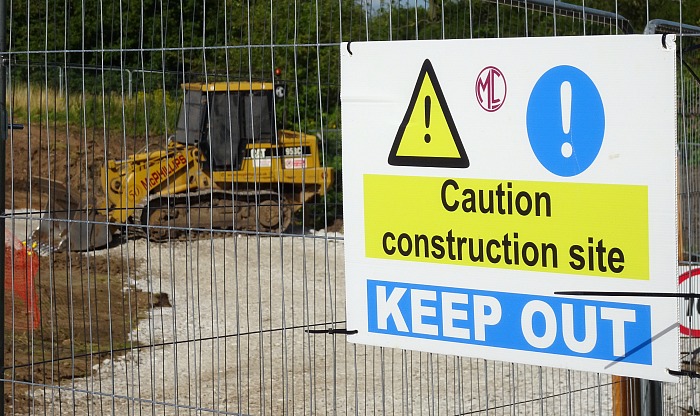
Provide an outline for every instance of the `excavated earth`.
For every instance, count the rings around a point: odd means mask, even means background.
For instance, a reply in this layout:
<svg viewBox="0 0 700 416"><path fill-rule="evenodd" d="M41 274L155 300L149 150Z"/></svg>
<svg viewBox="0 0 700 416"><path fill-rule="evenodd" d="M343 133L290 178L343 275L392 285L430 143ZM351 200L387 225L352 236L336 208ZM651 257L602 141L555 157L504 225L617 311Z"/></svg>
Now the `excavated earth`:
<svg viewBox="0 0 700 416"><path fill-rule="evenodd" d="M14 384L5 383L5 407L21 413L30 405L26 392L31 383L62 385L69 385L72 379L90 375L95 365L103 358L118 355L131 346L130 333L139 318L145 317L148 310L159 297L136 290L132 284L138 266L134 263L125 264L120 257L88 254L53 253L49 256L40 256L38 270L25 287L32 288L37 300L41 322L34 328L23 308L11 307L14 296L16 305L21 303L20 296L12 291L13 272L5 272L5 330L4 345L6 376L18 381ZM106 137L103 131L34 124L24 126L23 130L10 130L6 146L5 210L13 214L6 224L7 230L25 234L27 230L15 230L11 218L26 219L27 209L38 210L45 206L46 198L31 183L30 178L36 176L45 177L71 184L83 200L87 197L99 197L99 169L106 158L122 158L126 149L123 137ZM134 140L125 140L133 146L142 146Z"/></svg>
<svg viewBox="0 0 700 416"><path fill-rule="evenodd" d="M19 285L34 288L40 319L34 329L22 302L12 302L21 297L11 291L14 277L17 284L17 272L6 272L5 321L5 360L6 376L17 383L5 383L5 406L8 412L23 414L32 412L37 404L32 398L38 384L74 387L75 380L101 377L100 363L123 359L137 346L139 321L160 308L169 309L168 295L157 290L145 291L136 288L140 282L149 280L149 269L139 256L108 254L127 249L118 247L108 251L81 253L56 253L39 257L38 271L31 279L31 285ZM6 229L16 232L16 238L21 239L31 231L29 226L21 227L17 224L31 224L29 210L35 213L45 207L47 196L31 183L31 177L44 177L71 185L73 195L78 194L82 201L103 198L99 185L99 171L106 159L124 159L127 155L145 151L145 139L130 138L100 130L71 128L33 124L21 130L10 130L6 146L5 210L11 214L6 222ZM338 218L325 232L342 231L342 220ZM162 146L166 143L162 136L149 139L149 146ZM60 411L73 412L69 407Z"/></svg>

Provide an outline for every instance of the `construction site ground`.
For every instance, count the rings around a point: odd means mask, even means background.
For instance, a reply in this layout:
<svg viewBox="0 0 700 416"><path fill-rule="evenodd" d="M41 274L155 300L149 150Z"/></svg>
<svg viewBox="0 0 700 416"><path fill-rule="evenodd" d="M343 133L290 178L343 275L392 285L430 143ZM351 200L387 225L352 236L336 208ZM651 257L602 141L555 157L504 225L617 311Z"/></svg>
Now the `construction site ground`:
<svg viewBox="0 0 700 416"><path fill-rule="evenodd" d="M170 300L178 289L159 283L155 289L150 284L152 277L164 275L156 264L148 264L144 255L136 255L125 246L97 252L77 253L57 252L40 257L38 271L33 279L41 321L35 329L21 302L14 302L11 288L5 291L5 358L6 376L19 382L5 384L5 407L18 414L33 413L49 405L60 414L77 412L74 399L67 407L60 389L44 389L40 385L75 386L76 380L106 380L105 368L115 371L114 364L105 366L128 358L135 347L144 343L138 336L138 326L149 327L147 318L161 309L170 309ZM45 208L47 196L40 193L30 182L31 177L40 176L70 184L83 200L103 197L98 185L100 168L106 159L120 159L145 149L146 140L117 136L105 138L103 130L80 129L36 124L10 131L6 147L5 210L11 214L6 221L6 229L20 241L26 239L37 224L38 211ZM142 251L167 250L168 243L158 244L141 240ZM178 244L177 249L183 252L175 257L185 262L188 244ZM149 139L149 146L164 145L164 137ZM342 221L337 221L328 231L342 231ZM282 264L272 266L279 274ZM227 239L220 239L221 245L225 247ZM84 406L93 407L90 403L82 401Z"/></svg>
<svg viewBox="0 0 700 416"><path fill-rule="evenodd" d="M132 342L130 334L138 319L145 317L154 300L153 295L135 290L129 279L133 279L137 264L122 261L120 257L89 254L54 253L48 256L41 256L33 284L41 317L38 327L34 328L21 306L12 308L13 293L6 276L4 345L6 376L21 382L13 385L5 383L5 406L21 413L28 410L31 404L27 391L32 383L60 385L70 384L73 379L90 375L95 365L104 359L122 355ZM116 138L105 142L103 131L37 125L25 125L23 129L10 131L6 147L5 210L14 214L6 223L6 229L22 241L37 222L26 221L29 210L38 210L46 206L46 197L30 186L30 177L35 176L47 177L63 182L72 182L74 189L91 189L106 155L122 157L123 141ZM66 160L71 161L66 170Z"/></svg>
<svg viewBox="0 0 700 416"><path fill-rule="evenodd" d="M368 413L386 406L386 413L400 412L406 406L425 414L434 411L429 400L422 399L421 384L434 382L447 392L451 376L467 380L484 380L483 373L489 371L495 393L484 399L482 382L460 393L461 409L498 408L510 397L528 397L533 392L547 391L554 399L543 402L544 414L560 414L562 393L609 381L609 376L558 370L537 387L531 384L542 371L536 367L505 365L480 366L480 360L453 358L358 346L323 334L311 335L305 328L328 328L345 319L344 240L331 232L342 228L342 221L325 231L292 233L280 236L229 233L221 239L153 243L143 239L92 253L57 253L41 257L34 283L41 317L39 326L32 330L30 320L12 305L12 290L5 290L5 376L18 382L5 384L5 407L15 414L134 414L141 413L178 414L181 409L204 409L242 414L300 414L312 409L323 415L342 408L347 413ZM98 196L97 171L106 158L124 158L126 151L139 152L146 143L123 137L105 139L102 131L26 126L24 130L14 130L6 144L5 210L11 214L5 225L19 239L26 238L36 220L26 212L43 208L46 199L30 186L30 176L42 176L73 184L82 198ZM588 402L582 414L610 408L610 396ZM405 391L406 379L415 380L416 390ZM378 385L394 387L384 395L375 390ZM421 369L435 365L434 379ZM683 177L697 177L695 172L681 176L681 189L685 189ZM699 230L695 217L688 227Z"/></svg>

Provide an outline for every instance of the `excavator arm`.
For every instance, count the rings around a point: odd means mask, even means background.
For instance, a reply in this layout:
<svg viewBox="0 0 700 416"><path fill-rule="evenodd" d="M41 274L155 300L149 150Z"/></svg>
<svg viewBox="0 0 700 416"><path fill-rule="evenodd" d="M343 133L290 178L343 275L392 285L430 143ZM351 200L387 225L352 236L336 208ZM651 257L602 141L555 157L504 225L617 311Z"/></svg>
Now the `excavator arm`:
<svg viewBox="0 0 700 416"><path fill-rule="evenodd" d="M83 251L107 246L112 240L112 234L103 211L87 204L76 202L80 200L80 193L60 182L41 177L35 177L30 181L33 188L48 196L47 206L42 212L38 227L32 233L30 240L42 246L57 250Z"/></svg>
<svg viewBox="0 0 700 416"><path fill-rule="evenodd" d="M127 223L132 222L139 204L148 198L158 194L172 195L197 189L203 185L200 181L207 182L201 179L200 156L197 147L171 142L167 149L146 153L140 153L121 161L109 160L102 171L102 182L107 184L106 188L109 216L111 220L117 223Z"/></svg>

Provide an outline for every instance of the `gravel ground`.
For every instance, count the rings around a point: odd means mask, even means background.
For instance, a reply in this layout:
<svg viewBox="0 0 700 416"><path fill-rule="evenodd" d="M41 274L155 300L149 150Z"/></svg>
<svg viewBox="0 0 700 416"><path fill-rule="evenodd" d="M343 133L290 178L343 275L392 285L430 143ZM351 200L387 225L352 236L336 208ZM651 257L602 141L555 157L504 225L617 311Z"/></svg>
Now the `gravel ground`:
<svg viewBox="0 0 700 416"><path fill-rule="evenodd" d="M136 286L149 293L163 292L168 295L132 333L133 343L125 356L116 356L94 366L92 376L61 383L59 387L40 387L33 390L33 413L126 415L131 414L187 415L216 414L267 415L296 414L459 414L490 408L490 414L597 414L610 412L610 377L481 360L361 346L345 343L345 335L311 334L306 329L344 328L345 310L343 241L335 236L318 233L304 236L271 237L241 236L158 245L141 239L106 251L102 254L139 264L133 278Z"/></svg>

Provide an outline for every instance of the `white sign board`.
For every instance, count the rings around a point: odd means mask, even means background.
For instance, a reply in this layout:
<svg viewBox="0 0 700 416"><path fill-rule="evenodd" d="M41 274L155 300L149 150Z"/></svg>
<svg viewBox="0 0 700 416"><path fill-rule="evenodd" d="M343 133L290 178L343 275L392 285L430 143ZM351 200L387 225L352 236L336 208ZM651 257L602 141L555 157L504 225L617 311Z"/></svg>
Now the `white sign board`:
<svg viewBox="0 0 700 416"><path fill-rule="evenodd" d="M341 46L344 206L348 329L359 331L347 339L352 342L672 381L667 369L678 369L678 320L676 298L557 295L570 291L635 292L677 292L676 125L675 46L673 37L649 36L576 37L351 43Z"/></svg>

